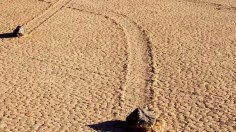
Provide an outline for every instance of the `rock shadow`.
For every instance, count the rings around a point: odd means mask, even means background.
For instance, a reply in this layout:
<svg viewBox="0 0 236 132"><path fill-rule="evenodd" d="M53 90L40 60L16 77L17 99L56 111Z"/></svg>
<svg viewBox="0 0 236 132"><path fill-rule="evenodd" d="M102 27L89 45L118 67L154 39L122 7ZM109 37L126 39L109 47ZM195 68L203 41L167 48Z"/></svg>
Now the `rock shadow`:
<svg viewBox="0 0 236 132"><path fill-rule="evenodd" d="M17 37L17 34L13 33L2 33L1 35L0 33L0 38L12 38Z"/></svg>
<svg viewBox="0 0 236 132"><path fill-rule="evenodd" d="M18 32L19 33L21 26L17 26L15 30L12 32L8 33L4 33L0 34L0 38L12 38L17 37Z"/></svg>
<svg viewBox="0 0 236 132"><path fill-rule="evenodd" d="M127 127L125 121L117 120L113 120L111 121L101 122L101 123L89 125L88 126L96 131L103 132L132 132L134 131L130 131Z"/></svg>

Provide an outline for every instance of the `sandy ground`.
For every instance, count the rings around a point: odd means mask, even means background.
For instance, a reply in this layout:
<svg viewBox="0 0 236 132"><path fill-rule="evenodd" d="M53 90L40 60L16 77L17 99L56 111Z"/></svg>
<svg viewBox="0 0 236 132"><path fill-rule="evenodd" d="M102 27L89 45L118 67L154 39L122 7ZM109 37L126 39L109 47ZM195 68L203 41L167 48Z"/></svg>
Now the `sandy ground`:
<svg viewBox="0 0 236 132"><path fill-rule="evenodd" d="M121 125L112 120L123 120L135 107L146 107L153 111L166 120L168 131L212 131L223 132L236 130L236 11L236 0L116 0L112 1L104 0L19 0L15 1L7 0L0 0L0 8L0 112L0 131L7 132L45 132L66 131L70 132L95 131L124 131ZM28 36L19 38L7 38L4 34L12 31L18 25L23 25Z"/></svg>

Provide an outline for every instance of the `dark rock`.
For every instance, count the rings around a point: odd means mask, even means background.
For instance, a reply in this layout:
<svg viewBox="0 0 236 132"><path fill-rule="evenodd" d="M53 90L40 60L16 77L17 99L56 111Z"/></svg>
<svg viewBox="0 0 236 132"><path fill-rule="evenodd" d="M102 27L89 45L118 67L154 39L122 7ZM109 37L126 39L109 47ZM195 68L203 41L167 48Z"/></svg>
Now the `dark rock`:
<svg viewBox="0 0 236 132"><path fill-rule="evenodd" d="M148 131L152 129L156 122L156 117L153 113L146 110L144 109L138 108L134 110L126 119L126 124L129 128L134 129L140 131L144 131L144 132Z"/></svg>
<svg viewBox="0 0 236 132"><path fill-rule="evenodd" d="M14 35L18 37L24 36L24 30L22 26L17 26L17 27L13 32Z"/></svg>

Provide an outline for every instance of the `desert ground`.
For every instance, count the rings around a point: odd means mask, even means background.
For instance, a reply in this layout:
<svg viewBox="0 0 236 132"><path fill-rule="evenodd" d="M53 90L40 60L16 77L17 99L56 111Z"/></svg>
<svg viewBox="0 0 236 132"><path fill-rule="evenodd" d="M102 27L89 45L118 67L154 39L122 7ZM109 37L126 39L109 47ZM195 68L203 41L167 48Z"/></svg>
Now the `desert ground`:
<svg viewBox="0 0 236 132"><path fill-rule="evenodd" d="M166 122L168 131L209 132L234 132L236 128L236 0L230 0L109 0L0 0L0 132L57 132L124 131L123 126L115 123L116 120L124 121L127 115L137 107L145 107L156 113L157 117L163 118ZM23 26L26 34L22 37L7 37L6 33L10 33L19 25Z"/></svg>

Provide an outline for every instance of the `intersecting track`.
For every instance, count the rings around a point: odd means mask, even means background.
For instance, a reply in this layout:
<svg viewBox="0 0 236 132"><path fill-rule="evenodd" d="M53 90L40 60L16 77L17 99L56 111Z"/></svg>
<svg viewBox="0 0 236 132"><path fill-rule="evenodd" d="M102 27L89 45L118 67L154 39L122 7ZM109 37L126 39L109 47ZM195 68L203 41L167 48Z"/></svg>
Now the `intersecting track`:
<svg viewBox="0 0 236 132"><path fill-rule="evenodd" d="M128 64L124 68L126 74L126 78L125 83L121 86L119 98L116 110L117 114L115 118L118 117L122 117L135 107L142 106L146 106L151 107L154 97L153 80L155 74L155 70L153 66L153 59L151 47L151 43L147 34L145 30L138 24L124 15L109 11L107 11L82 7L83 8L76 8L68 6L68 5L71 0L60 0L53 4L44 12L25 25L25 29L28 29L27 33L30 33L46 21L61 9L66 7L67 8L102 16L113 21L114 23L122 28L126 35L128 44Z"/></svg>
<svg viewBox="0 0 236 132"><path fill-rule="evenodd" d="M224 9L225 10L232 11L236 11L236 7L227 5L225 5L218 3L210 2L199 0L185 0L183 1L190 2L196 4L198 4L204 6L210 6L214 7L218 10Z"/></svg>

